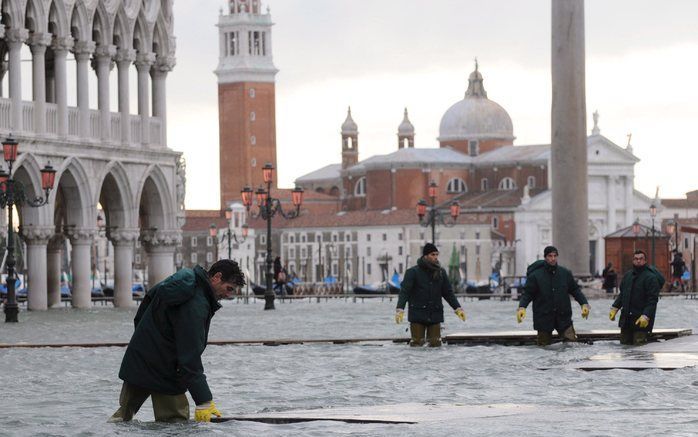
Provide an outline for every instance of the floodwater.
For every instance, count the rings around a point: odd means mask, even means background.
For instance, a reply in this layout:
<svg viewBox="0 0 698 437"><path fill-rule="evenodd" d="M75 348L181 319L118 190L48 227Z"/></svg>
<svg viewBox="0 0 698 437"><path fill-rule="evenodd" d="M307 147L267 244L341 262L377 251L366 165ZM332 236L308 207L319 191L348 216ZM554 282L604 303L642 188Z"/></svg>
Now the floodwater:
<svg viewBox="0 0 698 437"><path fill-rule="evenodd" d="M347 345L315 344L280 346L208 346L203 356L207 377L219 410L228 415L274 411L412 403L484 406L494 404L526 405L526 414L484 418L452 417L446 420L409 425L353 424L325 421L277 425L250 422L156 424L148 401L132 423L110 424L105 422L116 408L121 383L117 375L124 348L0 349L1 436L32 435L45 436L160 435L359 436L438 436L465 435L500 436L510 434L529 436L693 436L698 434L698 373L696 369L586 372L560 367L545 371L536 369L573 363L601 353L620 352L625 348L612 341L592 344L554 345L543 349L533 346L446 346L437 349L411 348L403 344L375 343ZM406 325L395 325L393 318L395 302L373 300L362 302L341 301L277 303L275 311L262 311L262 301L252 304L226 302L212 322L210 339L272 339L407 336ZM57 309L46 312L20 312L20 324L0 324L0 342L71 342L126 341L131 337L134 311L97 306L90 310ZM468 319L465 325L447 310L444 332L532 329L531 314L521 326L515 322L515 302L464 301ZM660 300L656 328L698 328L698 301L675 298ZM573 319L578 330L613 328L607 316L610 300L593 300L590 320Z"/></svg>

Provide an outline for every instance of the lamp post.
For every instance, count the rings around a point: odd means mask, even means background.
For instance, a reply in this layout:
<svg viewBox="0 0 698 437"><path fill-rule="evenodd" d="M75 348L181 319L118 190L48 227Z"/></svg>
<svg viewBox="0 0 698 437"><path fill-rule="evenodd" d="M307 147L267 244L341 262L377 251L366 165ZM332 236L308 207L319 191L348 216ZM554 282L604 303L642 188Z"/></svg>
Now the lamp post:
<svg viewBox="0 0 698 437"><path fill-rule="evenodd" d="M671 236L673 233L674 237L674 249L677 253L678 251L678 233L679 227L678 218L675 214L674 220L669 222L667 225L667 233Z"/></svg>
<svg viewBox="0 0 698 437"><path fill-rule="evenodd" d="M0 208L7 206L8 220L7 245L7 256L6 260L7 270L7 299L4 310L6 317L6 322L18 322L18 305L16 300L15 283L14 231L13 226L13 207L27 205L33 207L39 207L47 204L50 191L54 184L56 171L48 164L41 170L41 180L44 197L39 196L32 198L28 196L22 183L12 178L12 167L17 158L18 143L10 137L2 142L4 160L8 163L8 173L0 169Z"/></svg>
<svg viewBox="0 0 698 437"><path fill-rule="evenodd" d="M226 213L226 218L228 221L228 226L224 234L227 239L227 259L232 259L232 239L238 244L243 243L247 238L249 231L249 227L246 223L242 225L242 237L238 238L237 234L231 231L230 226L230 217L227 208ZM217 240L214 241L218 242L218 236L217 232L218 230L215 224L211 224L209 228L209 235Z"/></svg>
<svg viewBox="0 0 698 437"><path fill-rule="evenodd" d="M255 218L260 217L267 222L266 249L266 273L265 310L269 310L274 309L274 293L272 289L272 252L271 241L272 219L277 212L286 219L294 219L300 215L300 209L303 198L303 189L298 187L292 189L292 202L295 208L289 212L284 211L278 198L273 198L271 194L271 189L274 168L271 163L267 163L262 167L263 175L263 179L266 184L266 190L262 187L258 188L255 193L257 198L258 214L251 216ZM248 186L241 191L243 204L249 213L252 203L252 189Z"/></svg>
<svg viewBox="0 0 698 437"><path fill-rule="evenodd" d="M641 226L639 222L639 219L636 219L633 224L632 227L632 232L634 233L635 237L633 247L633 252L638 249L637 248L637 238L640 232L641 228Z"/></svg>
<svg viewBox="0 0 698 437"><path fill-rule="evenodd" d="M423 198L418 201L416 206L420 224L425 227L431 227L432 239L432 244L436 244L436 222L438 221L443 225L447 227L451 227L455 224L460 212L460 204L455 200L450 203L450 214L452 221L448 222L440 211L436 207L437 190L438 186L435 181L431 181L428 190L428 195L431 201L430 208L428 212L428 217L425 221L424 218L427 214L427 203Z"/></svg>
<svg viewBox="0 0 698 437"><path fill-rule="evenodd" d="M655 205L651 204L650 208L651 224L652 225L651 230L651 236L652 234L651 243L651 264L653 265L657 264L655 262L655 218L657 213L657 209Z"/></svg>

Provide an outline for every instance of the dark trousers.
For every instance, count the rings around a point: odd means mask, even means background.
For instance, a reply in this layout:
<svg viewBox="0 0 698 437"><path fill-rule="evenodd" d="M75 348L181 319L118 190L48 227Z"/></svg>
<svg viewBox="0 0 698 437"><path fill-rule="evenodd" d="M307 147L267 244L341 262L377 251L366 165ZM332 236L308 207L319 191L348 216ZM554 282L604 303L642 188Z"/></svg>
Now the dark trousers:
<svg viewBox="0 0 698 437"><path fill-rule="evenodd" d="M111 422L130 421L139 410L142 405L149 396L151 397L154 411L155 420L159 422L170 422L187 421L189 418L189 405L186 394L174 395L168 395L156 393L140 388L124 382L121 391L119 399L119 409L113 414L109 420Z"/></svg>
<svg viewBox="0 0 698 437"><path fill-rule="evenodd" d="M644 330L637 329L633 326L634 327L627 327L621 328L620 343L626 345L642 345L647 343L648 336L648 332Z"/></svg>
<svg viewBox="0 0 698 437"><path fill-rule="evenodd" d="M537 333L537 345L542 346L546 346L551 344L553 337L552 332L538 330ZM577 340L576 333L572 325L563 331L561 335L558 331L558 333L562 338L563 342L576 342Z"/></svg>
<svg viewBox="0 0 698 437"><path fill-rule="evenodd" d="M437 347L441 346L441 327L440 323L430 325L426 325L417 323L410 323L410 327L411 337L410 346L416 347L425 345L425 337L430 347Z"/></svg>

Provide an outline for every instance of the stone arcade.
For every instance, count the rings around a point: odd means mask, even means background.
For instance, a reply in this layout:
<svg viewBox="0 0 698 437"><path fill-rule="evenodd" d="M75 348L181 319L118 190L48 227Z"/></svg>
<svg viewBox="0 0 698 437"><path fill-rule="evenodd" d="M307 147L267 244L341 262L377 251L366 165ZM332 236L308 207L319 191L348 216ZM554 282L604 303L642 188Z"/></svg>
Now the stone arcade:
<svg viewBox="0 0 698 437"><path fill-rule="evenodd" d="M57 170L56 184L47 206L18 210L21 234L27 246L28 276L28 309L43 310L60 302L61 251L68 250L71 262L73 306L81 308L91 305L91 248L99 234L97 216L101 208L106 220L104 232L114 247L115 306L129 306L132 302L132 269L135 243L139 238L148 253L148 282L153 285L174 270L173 254L180 237L180 218L183 214L183 175L178 171L180 154L169 149L166 142L166 77L175 64L172 10L172 0L3 0L0 33L0 70L1 90L9 90L9 97L0 96L0 136L12 134L21 145L14 175L32 192L40 193L40 167L49 162ZM137 116L130 113L129 74L134 66L137 71ZM90 108L90 65L97 76L97 108ZM77 107L68 106L68 80L76 80ZM110 96L113 80L118 91L118 112L111 112ZM22 95L22 80L32 83L32 96ZM21 69L21 61L30 59L32 67L29 74ZM66 65L71 56L75 61L74 71Z"/></svg>

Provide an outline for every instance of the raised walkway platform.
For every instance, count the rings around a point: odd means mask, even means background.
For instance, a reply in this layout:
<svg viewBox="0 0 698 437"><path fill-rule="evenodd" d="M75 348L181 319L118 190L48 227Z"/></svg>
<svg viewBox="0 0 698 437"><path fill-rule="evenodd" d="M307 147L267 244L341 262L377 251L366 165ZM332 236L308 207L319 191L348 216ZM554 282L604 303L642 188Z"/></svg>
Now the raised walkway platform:
<svg viewBox="0 0 698 437"><path fill-rule="evenodd" d="M462 332L450 334L443 337L443 342L452 345L531 345L536 343L536 331L505 331L503 332ZM387 343L409 343L409 337L375 337L373 338L338 338L304 339L266 339L244 340L210 340L207 344L220 346L233 345L254 345L277 346L281 345L326 344ZM129 342L85 342L83 343L0 343L0 349L15 348L75 347L80 348L113 347L126 347ZM620 336L619 329L613 330L603 330L581 331L577 332L578 340L583 342L606 341L618 341ZM657 341L673 339L692 335L691 329L683 328L675 329L658 329L653 332L652 338ZM698 354L698 344L695 350Z"/></svg>

